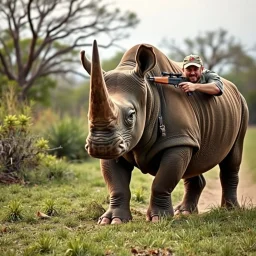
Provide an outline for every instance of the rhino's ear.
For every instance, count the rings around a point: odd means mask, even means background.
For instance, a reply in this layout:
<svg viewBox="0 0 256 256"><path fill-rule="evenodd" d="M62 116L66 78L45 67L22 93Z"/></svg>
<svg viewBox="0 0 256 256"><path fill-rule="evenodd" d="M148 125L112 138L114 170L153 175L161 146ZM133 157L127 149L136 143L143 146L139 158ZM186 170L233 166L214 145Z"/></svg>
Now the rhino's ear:
<svg viewBox="0 0 256 256"><path fill-rule="evenodd" d="M136 59L136 64L135 71L139 76L144 77L145 74L152 69L153 69L156 63L156 57L154 52L153 47L145 45L140 45L137 51L135 59Z"/></svg>

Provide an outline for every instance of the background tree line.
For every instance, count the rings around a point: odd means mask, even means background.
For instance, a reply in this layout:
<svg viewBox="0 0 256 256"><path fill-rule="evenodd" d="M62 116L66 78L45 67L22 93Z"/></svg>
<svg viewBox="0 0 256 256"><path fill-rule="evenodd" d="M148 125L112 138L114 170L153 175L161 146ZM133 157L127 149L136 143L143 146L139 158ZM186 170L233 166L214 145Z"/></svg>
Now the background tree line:
<svg viewBox="0 0 256 256"><path fill-rule="evenodd" d="M102 0L54 0L50 1L36 0L3 0L0 4L0 75L1 89L5 91L5 85L11 82L16 86L20 100L32 99L44 106L48 106L63 113L78 115L81 108L86 109L88 102L88 77L79 71L80 64L79 55L80 50L89 46L95 37L102 36L105 44L99 46L106 48L119 46L121 41L129 36L130 31L138 25L139 19L136 14L128 11L123 13L112 4ZM164 38L160 47L172 60L182 61L185 56L191 53L198 54L202 56L206 68L216 71L223 77L228 79L235 83L248 102L250 113L250 124L256 124L256 88L255 84L256 76L255 70L256 64L253 49L248 49L239 42L237 38L229 35L227 31L220 29L215 31L206 31L192 38L185 38L183 44L178 44L171 38ZM103 61L103 69L108 70L116 67L124 53L120 51L111 58ZM82 77L84 82L78 82L77 76Z"/></svg>

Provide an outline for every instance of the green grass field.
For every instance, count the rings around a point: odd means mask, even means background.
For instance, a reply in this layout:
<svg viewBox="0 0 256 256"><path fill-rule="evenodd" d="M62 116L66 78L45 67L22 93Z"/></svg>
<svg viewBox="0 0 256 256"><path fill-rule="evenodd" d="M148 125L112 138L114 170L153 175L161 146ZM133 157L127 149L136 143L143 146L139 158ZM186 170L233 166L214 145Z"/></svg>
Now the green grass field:
<svg viewBox="0 0 256 256"><path fill-rule="evenodd" d="M256 153L256 127L250 127L247 132L244 145L244 149L243 160L246 164L248 168L248 169L253 175L255 181L256 183Z"/></svg>
<svg viewBox="0 0 256 256"><path fill-rule="evenodd" d="M228 212L219 208L215 208L211 212L193 216L163 220L155 224L146 222L144 213L147 208L150 192L150 187L152 180L151 176L141 174L138 170L134 171L131 186L132 194L131 207L134 218L132 222L121 225L97 226L96 220L100 213L107 208L108 197L106 187L100 172L98 160L91 159L88 163L80 164L75 164L70 167L75 175L64 182L53 181L47 184L26 186L12 185L0 185L0 256L33 255L123 255L226 255L256 255L256 208L240 209ZM256 176L256 160L254 154L256 147L256 128L250 128L246 137L244 155L244 160L250 171ZM180 200L183 193L183 189L180 184L173 193L173 200L174 204ZM51 217L45 217L41 213L48 213Z"/></svg>

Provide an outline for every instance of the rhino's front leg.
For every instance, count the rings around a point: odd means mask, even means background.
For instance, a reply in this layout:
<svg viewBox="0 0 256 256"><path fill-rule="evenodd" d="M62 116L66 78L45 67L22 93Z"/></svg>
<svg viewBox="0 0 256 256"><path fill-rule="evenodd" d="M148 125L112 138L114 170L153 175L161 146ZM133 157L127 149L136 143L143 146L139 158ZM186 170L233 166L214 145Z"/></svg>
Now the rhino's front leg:
<svg viewBox="0 0 256 256"><path fill-rule="evenodd" d="M101 160L101 170L106 183L107 184L110 197L110 202L108 210L99 218L98 224L104 225L105 224L117 224L131 220L132 218L130 210L130 202L131 194L129 186L131 178L131 174L134 167L124 159L120 157L119 161L113 160Z"/></svg>
<svg viewBox="0 0 256 256"><path fill-rule="evenodd" d="M192 155L192 148L188 147L175 147L165 150L160 163L159 169L156 175L152 185L151 194L150 204L147 213L147 221L157 222L161 216L173 216L174 214L171 197L171 193L181 179L188 165Z"/></svg>

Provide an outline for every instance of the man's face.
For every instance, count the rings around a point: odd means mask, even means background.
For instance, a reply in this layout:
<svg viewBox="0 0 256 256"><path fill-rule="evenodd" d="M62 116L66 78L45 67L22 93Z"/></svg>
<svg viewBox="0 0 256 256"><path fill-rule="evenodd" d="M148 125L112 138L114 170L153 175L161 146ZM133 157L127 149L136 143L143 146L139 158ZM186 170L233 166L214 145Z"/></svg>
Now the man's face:
<svg viewBox="0 0 256 256"><path fill-rule="evenodd" d="M194 83L198 82L200 78L203 71L203 66L199 67L192 65L184 69L183 70L183 71L185 75L185 77L187 77L190 82Z"/></svg>

